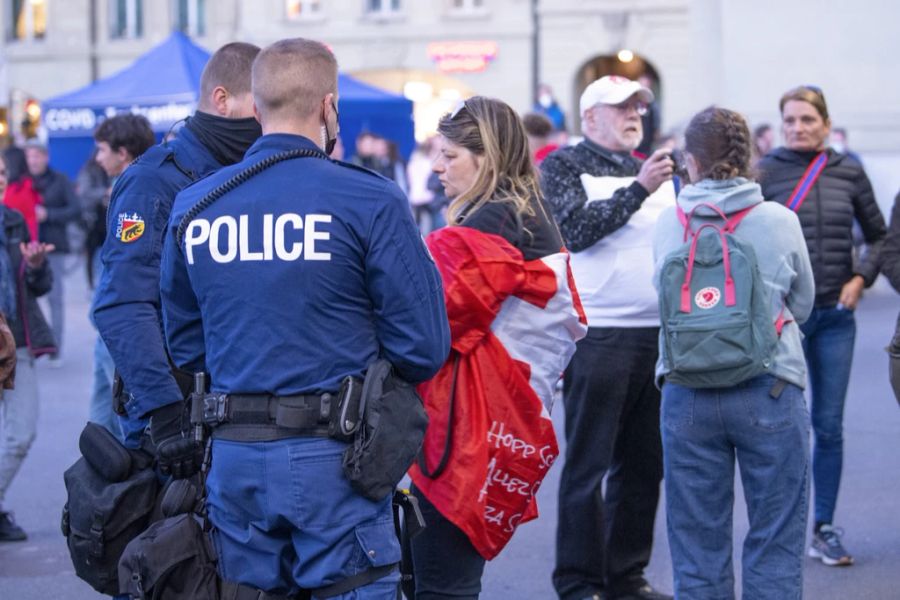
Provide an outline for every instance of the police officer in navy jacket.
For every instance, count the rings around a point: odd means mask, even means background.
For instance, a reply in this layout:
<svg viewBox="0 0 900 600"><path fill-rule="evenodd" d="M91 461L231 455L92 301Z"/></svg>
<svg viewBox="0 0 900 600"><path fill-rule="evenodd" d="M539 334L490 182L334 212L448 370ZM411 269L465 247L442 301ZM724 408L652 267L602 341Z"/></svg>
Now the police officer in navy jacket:
<svg viewBox="0 0 900 600"><path fill-rule="evenodd" d="M338 132L337 63L332 53L319 42L291 38L265 48L253 64L252 86L256 112L264 132L243 160L182 191L175 200L163 254L161 284L165 333L172 359L183 369L208 372L213 392L228 397L228 411L244 409L229 422L239 427L246 415L261 408L263 416L279 414L293 400L319 407L337 391L346 376L362 376L367 366L380 357L391 362L399 376L414 384L434 376L449 352L449 329L439 275L411 217L406 198L394 183L367 170L327 158ZM213 430L212 460L207 482L209 511L223 580L273 594L293 594L309 588L322 597L394 599L399 574L389 569L401 556L393 526L390 497L374 502L355 492L341 473L341 456L348 445L321 434L311 421L306 429L256 429L273 435L255 443L220 426ZM355 591L336 594L322 590L354 579ZM370 572L388 573L373 580L363 577ZM224 193L210 193L230 181Z"/></svg>
<svg viewBox="0 0 900 600"><path fill-rule="evenodd" d="M184 392L177 384L166 353L160 317L159 282L159 265L163 236L175 195L190 183L241 159L245 151L262 133L253 113L250 86L250 69L259 47L244 43L231 43L221 47L210 59L201 76L199 105L175 139L151 148L125 170L114 186L107 218L108 232L101 253L103 273L96 290L93 309L94 320L127 390L126 417L121 420L127 446L138 447L151 412L161 410L155 420L157 439L180 435L180 405ZM162 465L168 470L168 462L181 460L176 452Z"/></svg>

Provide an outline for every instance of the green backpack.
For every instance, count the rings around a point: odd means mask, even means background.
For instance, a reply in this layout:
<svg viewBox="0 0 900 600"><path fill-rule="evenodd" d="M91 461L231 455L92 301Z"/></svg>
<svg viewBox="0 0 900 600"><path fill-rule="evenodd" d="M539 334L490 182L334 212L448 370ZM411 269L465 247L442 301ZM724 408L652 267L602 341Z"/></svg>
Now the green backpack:
<svg viewBox="0 0 900 600"><path fill-rule="evenodd" d="M753 206L728 217L713 204L701 204L715 211L722 220L722 224L706 222L694 231L690 225L696 208L687 216L679 206L678 215L684 227L684 244L667 256L660 272L659 297L662 334L665 346L664 361L667 381L694 388L720 388L729 387L767 372L771 366L781 328L782 318L773 323L765 286L760 276L755 252L751 245L738 239L733 232Z"/></svg>

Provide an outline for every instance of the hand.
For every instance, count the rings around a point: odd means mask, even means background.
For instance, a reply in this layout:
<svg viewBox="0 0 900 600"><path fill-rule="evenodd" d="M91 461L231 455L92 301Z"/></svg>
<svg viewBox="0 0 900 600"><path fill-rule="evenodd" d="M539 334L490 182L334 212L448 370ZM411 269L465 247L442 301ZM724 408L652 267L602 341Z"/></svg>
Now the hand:
<svg viewBox="0 0 900 600"><path fill-rule="evenodd" d="M48 217L48 213L46 208L42 205L39 204L35 206L35 212L36 218L39 223L42 223L46 221Z"/></svg>
<svg viewBox="0 0 900 600"><path fill-rule="evenodd" d="M56 245L32 241L27 244L20 242L20 249L22 256L25 261L28 268L35 269L39 268L44 264L47 254L55 250Z"/></svg>
<svg viewBox="0 0 900 600"><path fill-rule="evenodd" d="M671 158L669 149L659 149L652 154L642 165L640 170L635 180L650 193L654 193L664 182L672 179L674 168L674 163Z"/></svg>
<svg viewBox="0 0 900 600"><path fill-rule="evenodd" d="M839 298L839 303L846 309L851 310L855 309L862 295L865 283L863 277L859 275L855 275L846 283L842 287Z"/></svg>
<svg viewBox="0 0 900 600"><path fill-rule="evenodd" d="M188 435L184 433L183 420L184 413L182 400L165 406L150 412L150 430L151 438L156 448L158 462L161 472L165 475L169 475L176 479L187 479L199 471L202 465L203 457L203 447Z"/></svg>

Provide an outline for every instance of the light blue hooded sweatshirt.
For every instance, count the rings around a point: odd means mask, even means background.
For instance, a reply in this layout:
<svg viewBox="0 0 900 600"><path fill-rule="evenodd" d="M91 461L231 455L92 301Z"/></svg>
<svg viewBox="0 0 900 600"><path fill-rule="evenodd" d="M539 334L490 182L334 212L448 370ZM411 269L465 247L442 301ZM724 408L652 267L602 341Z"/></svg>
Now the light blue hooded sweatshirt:
<svg viewBox="0 0 900 600"><path fill-rule="evenodd" d="M783 329L770 372L779 378L805 389L806 383L806 365L801 343L802 335L798 326L808 318L814 303L815 289L812 271L806 243L797 216L783 205L773 202L764 202L759 185L742 177L725 180L704 180L685 187L678 196L677 203L687 215L699 204L714 204L727 215L754 206L737 227L735 234L739 239L752 245L755 251L761 276L770 297L773 325L783 306L785 319L789 321ZM666 256L682 245L684 229L673 205L661 214L656 224L653 247L655 264L654 285L659 289L659 273ZM723 223L711 208L699 207L692 222L692 229L696 229L705 222ZM660 356L656 368L657 381L665 374L664 359L665 345L660 339Z"/></svg>

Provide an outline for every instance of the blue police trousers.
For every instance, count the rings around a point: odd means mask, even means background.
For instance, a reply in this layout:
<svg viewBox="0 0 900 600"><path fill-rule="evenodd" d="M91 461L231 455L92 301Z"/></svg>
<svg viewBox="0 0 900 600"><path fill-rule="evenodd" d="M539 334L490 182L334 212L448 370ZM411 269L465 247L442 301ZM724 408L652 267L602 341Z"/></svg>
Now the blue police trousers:
<svg viewBox="0 0 900 600"><path fill-rule="evenodd" d="M327 438L304 437L266 442L240 442L214 440L211 469L207 480L209 516L215 528L213 537L219 556L219 570L223 579L274 593L285 594L326 586L369 569L399 562L400 549L394 528L390 496L379 502L373 502L356 493L344 477L341 468L341 457L346 445ZM400 572L394 571L387 577L334 598L346 600L395 600Z"/></svg>

